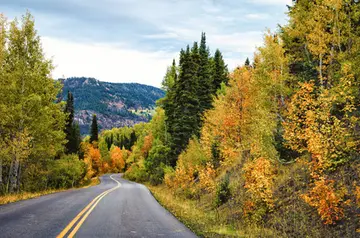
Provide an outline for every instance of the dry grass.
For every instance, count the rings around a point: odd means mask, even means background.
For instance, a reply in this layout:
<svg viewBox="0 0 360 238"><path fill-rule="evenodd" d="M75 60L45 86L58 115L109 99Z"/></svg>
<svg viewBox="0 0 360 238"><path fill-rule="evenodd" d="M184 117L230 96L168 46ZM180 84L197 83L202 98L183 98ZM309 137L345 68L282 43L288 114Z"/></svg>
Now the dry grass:
<svg viewBox="0 0 360 238"><path fill-rule="evenodd" d="M24 200L35 198L45 195L68 190L70 189L53 189L51 190L47 190L39 192L29 193L31 192L24 192L12 194L8 194L1 196L0 197L0 205L11 203L19 201ZM82 187L78 187L81 188L87 188L91 186L94 186L100 183L100 181L98 177L96 177L91 179L90 184L87 185ZM78 188L74 188L77 189L79 189Z"/></svg>
<svg viewBox="0 0 360 238"><path fill-rule="evenodd" d="M12 194L8 194L6 195L0 196L0 205L6 204L22 200L24 200L39 197L43 195L49 194L66 190L67 189L60 189L58 190L49 190L38 192L32 193L28 192L24 192Z"/></svg>
<svg viewBox="0 0 360 238"><path fill-rule="evenodd" d="M153 194L156 199L168 210L182 222L187 226L194 232L201 237L233 237L238 236L234 230L230 227L224 224L224 221L221 221L216 211L212 210L207 210L202 206L200 205L198 201L186 199L176 196L164 185L156 186L147 185Z"/></svg>

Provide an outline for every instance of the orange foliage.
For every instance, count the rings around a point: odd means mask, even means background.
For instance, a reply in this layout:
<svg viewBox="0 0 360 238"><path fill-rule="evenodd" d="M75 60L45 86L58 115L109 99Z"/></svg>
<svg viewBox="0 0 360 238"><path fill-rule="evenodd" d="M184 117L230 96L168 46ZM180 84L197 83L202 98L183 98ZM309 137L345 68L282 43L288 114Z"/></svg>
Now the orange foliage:
<svg viewBox="0 0 360 238"><path fill-rule="evenodd" d="M101 155L99 149L95 148L94 147L90 145L89 150L89 151L88 155L91 160L92 164L92 168L99 173L101 170L102 165L101 162Z"/></svg>
<svg viewBox="0 0 360 238"><path fill-rule="evenodd" d="M355 189L355 194L356 198L357 206L360 207L360 186L356 186Z"/></svg>
<svg viewBox="0 0 360 238"><path fill-rule="evenodd" d="M192 187L194 184L194 178L195 168L191 166L187 166L179 160L180 163L178 163L175 173L175 177L173 181L173 185L172 187L184 189L188 189Z"/></svg>
<svg viewBox="0 0 360 238"><path fill-rule="evenodd" d="M354 193L356 197L356 202L359 209L360 207L360 186L356 186L356 183L355 185L355 189ZM356 230L356 231L360 233L360 228ZM360 217L360 214L357 215Z"/></svg>
<svg viewBox="0 0 360 238"><path fill-rule="evenodd" d="M318 212L325 224L335 224L335 222L341 220L344 216L344 206L348 205L350 201L343 201L346 194L346 190L347 189L343 188L338 191L335 189L333 180L329 180L321 179L322 180L315 181L315 185L308 194L302 195L302 198L310 205L316 208Z"/></svg>
<svg viewBox="0 0 360 238"><path fill-rule="evenodd" d="M306 125L311 121L306 118L316 109L314 103L316 99L314 95L314 83L312 82L310 83L303 83L298 91L292 98L291 102L288 106L288 114L287 121L283 123L285 131L284 137L287 141L287 145L292 149L301 153L306 149L304 146L308 138L304 132Z"/></svg>
<svg viewBox="0 0 360 238"><path fill-rule="evenodd" d="M272 190L273 186L273 182L275 175L276 170L269 160L264 158L258 158L253 161L249 162L244 166L243 170L245 173L245 187L252 198L254 202L264 202L268 208L272 208L274 205L273 192Z"/></svg>
<svg viewBox="0 0 360 238"><path fill-rule="evenodd" d="M344 211L343 207L348 203L342 200L346 194L343 188L336 189L333 181L326 180L326 175L330 169L334 169L339 165L345 163L350 159L350 155L356 148L358 141L353 137L354 119L351 115L354 109L352 97L346 99L342 106L344 115L341 119L332 114L333 105L343 100L344 94L342 90L346 89L347 85L351 85L352 76L349 74L341 79L340 83L344 85L331 91L329 89L317 88L313 82L300 84L301 88L294 95L288 107L288 119L284 124L285 133L284 137L287 141L290 148L299 152L308 152L312 158L309 164L311 169L311 175L314 180L314 184L308 193L302 196L305 201L310 205L316 208L319 214L326 224L333 224L344 217ZM343 73L347 74L347 67Z"/></svg>
<svg viewBox="0 0 360 238"><path fill-rule="evenodd" d="M101 171L102 173L106 173L111 171L110 168L109 164L106 162L104 162L102 166Z"/></svg>
<svg viewBox="0 0 360 238"><path fill-rule="evenodd" d="M225 160L225 163L231 163L238 158L240 152L242 149L240 143L247 144L243 142L249 138L245 135L249 135L251 119L250 111L249 110L252 102L252 98L250 93L251 81L251 69L245 68L234 70L230 81L231 87L227 87L225 96L219 96L219 99L214 101L214 110L210 110L205 113L205 121L202 131L201 142L205 148L209 157L211 156L211 148L214 138L219 138L221 153Z"/></svg>
<svg viewBox="0 0 360 238"><path fill-rule="evenodd" d="M251 212L255 210L255 205L253 201L248 200L246 201L245 202L243 206L243 212L244 216L246 216L250 214Z"/></svg>
<svg viewBox="0 0 360 238"><path fill-rule="evenodd" d="M141 149L142 155L143 153L144 158L146 158L152 146L152 145L154 138L151 132L150 134L144 137L144 143Z"/></svg>
<svg viewBox="0 0 360 238"><path fill-rule="evenodd" d="M211 163L207 163L206 167L202 169L200 167L199 170L199 185L200 189L203 189L207 191L207 192L211 192L215 191L216 185L215 183L216 171Z"/></svg>
<svg viewBox="0 0 360 238"><path fill-rule="evenodd" d="M121 172L125 167L125 162L123 156L123 152L119 147L115 147L111 150L110 154L111 160L111 169L115 172Z"/></svg>
<svg viewBox="0 0 360 238"><path fill-rule="evenodd" d="M96 167L96 161L92 160L98 156L93 157L96 152L95 152L92 144L86 142L82 142L81 145L81 149L84 153L84 161L87 167L87 171L85 177L88 181L89 180L94 176L96 175L98 171L97 171L93 168Z"/></svg>

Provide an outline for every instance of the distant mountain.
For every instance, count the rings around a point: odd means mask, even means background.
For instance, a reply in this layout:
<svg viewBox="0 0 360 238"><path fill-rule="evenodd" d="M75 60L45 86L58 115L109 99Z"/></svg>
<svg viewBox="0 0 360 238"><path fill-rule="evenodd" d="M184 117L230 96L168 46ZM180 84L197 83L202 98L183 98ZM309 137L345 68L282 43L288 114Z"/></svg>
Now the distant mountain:
<svg viewBox="0 0 360 238"><path fill-rule="evenodd" d="M110 129L114 127L132 126L137 123L149 121L155 108L155 102L159 99L163 97L165 93L160 89L155 87L134 83L114 83L102 82L93 78L75 77L64 79L58 79L63 84L62 99L66 100L68 90L74 95L75 113L75 120L80 126L81 134L88 134L91 122L92 115L96 113L100 129Z"/></svg>

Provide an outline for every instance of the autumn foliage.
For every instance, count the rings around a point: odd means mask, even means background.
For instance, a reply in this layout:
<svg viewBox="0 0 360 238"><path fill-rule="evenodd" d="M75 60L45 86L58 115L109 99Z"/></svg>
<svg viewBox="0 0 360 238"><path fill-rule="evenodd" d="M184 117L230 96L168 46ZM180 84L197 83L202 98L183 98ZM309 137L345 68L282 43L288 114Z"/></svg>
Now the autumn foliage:
<svg viewBox="0 0 360 238"><path fill-rule="evenodd" d="M334 224L340 220L344 217L344 206L348 206L351 200L345 200L345 197L347 194L346 188L342 187L341 189L335 189L334 182L335 181L322 179L315 182L314 186L308 194L302 195L303 199L311 206L316 207L318 212L325 224Z"/></svg>
<svg viewBox="0 0 360 238"><path fill-rule="evenodd" d="M122 151L120 148L115 146L110 152L111 162L111 167L112 171L117 172L122 172L125 167L125 162L123 154L127 152L126 151Z"/></svg>
<svg viewBox="0 0 360 238"><path fill-rule="evenodd" d="M270 161L264 158L259 158L246 164L243 169L245 177L245 181L246 181L244 186L247 190L250 195L251 201L254 203L264 203L269 209L273 208L274 204L273 190L275 173L276 173L275 167L272 165Z"/></svg>

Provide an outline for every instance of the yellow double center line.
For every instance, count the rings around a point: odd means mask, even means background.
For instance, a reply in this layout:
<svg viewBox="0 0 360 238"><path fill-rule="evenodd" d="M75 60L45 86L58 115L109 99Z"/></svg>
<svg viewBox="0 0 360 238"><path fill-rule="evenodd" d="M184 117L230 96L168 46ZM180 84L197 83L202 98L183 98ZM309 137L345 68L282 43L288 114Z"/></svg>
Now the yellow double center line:
<svg viewBox="0 0 360 238"><path fill-rule="evenodd" d="M63 238L71 229L75 224L77 225L74 228L67 237L70 238L74 237L74 236L84 222L102 198L106 196L109 193L115 190L121 186L121 183L112 177L113 175L109 177L116 182L117 186L105 191L99 195L94 199L76 216L65 228L57 237L58 238ZM77 224L75 223L80 219L81 217L81 219Z"/></svg>

